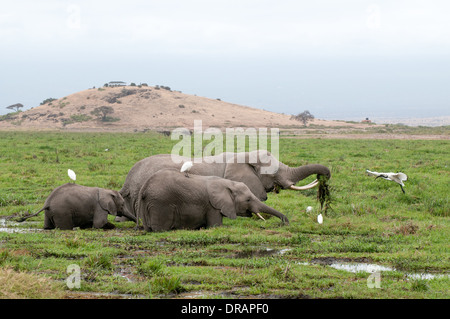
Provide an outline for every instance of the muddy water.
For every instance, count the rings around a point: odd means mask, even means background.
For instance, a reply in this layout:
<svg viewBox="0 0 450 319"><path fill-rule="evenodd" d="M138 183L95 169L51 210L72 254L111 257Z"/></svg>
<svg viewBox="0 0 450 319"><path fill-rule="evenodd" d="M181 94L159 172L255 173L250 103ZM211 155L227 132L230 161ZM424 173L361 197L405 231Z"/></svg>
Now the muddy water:
<svg viewBox="0 0 450 319"><path fill-rule="evenodd" d="M29 228L24 228L16 227L20 225L20 223L15 222L6 220L5 218L1 218L0 221L0 232L11 233L29 233L34 232L41 231L41 229Z"/></svg>
<svg viewBox="0 0 450 319"><path fill-rule="evenodd" d="M235 258L246 258L261 257L265 257L278 255L282 255L291 250L292 249L282 249L262 248L257 248L259 249L238 252L232 257Z"/></svg>
<svg viewBox="0 0 450 319"><path fill-rule="evenodd" d="M364 272L367 273L371 273L388 271L401 272L393 267L384 266L367 262L358 262L340 261L339 259L329 258L322 259L312 260L310 264L320 264L328 266L335 269L342 270L354 273ZM446 274L419 273L404 273L407 278L414 279L420 279L427 280L445 278L450 278L450 275ZM304 265L308 265L310 263L301 263Z"/></svg>

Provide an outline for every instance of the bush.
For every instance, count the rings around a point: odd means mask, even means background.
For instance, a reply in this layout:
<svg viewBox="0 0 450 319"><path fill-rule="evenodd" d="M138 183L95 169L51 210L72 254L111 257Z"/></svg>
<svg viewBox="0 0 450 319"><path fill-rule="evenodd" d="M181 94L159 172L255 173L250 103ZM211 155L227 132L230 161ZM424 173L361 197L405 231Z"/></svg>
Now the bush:
<svg viewBox="0 0 450 319"><path fill-rule="evenodd" d="M70 117L73 122L83 122L88 121L92 119L93 118L85 114L77 114L75 115L71 115L71 117Z"/></svg>
<svg viewBox="0 0 450 319"><path fill-rule="evenodd" d="M41 105L45 105L43 104L51 103L53 101L58 100L54 98L48 98L46 99L39 104Z"/></svg>

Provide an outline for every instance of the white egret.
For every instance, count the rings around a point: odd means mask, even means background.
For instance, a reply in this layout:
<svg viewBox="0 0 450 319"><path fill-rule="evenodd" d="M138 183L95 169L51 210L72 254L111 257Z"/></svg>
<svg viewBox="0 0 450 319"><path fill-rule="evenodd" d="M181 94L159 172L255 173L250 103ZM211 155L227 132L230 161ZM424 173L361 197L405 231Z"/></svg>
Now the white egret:
<svg viewBox="0 0 450 319"><path fill-rule="evenodd" d="M390 172L388 173L382 173L371 171L367 169L366 170L366 171L369 175L376 176L376 179L381 177L382 179L393 181L399 184L401 188L403 193L406 191L402 188L406 185L402 182L407 180L407 175L401 172L395 173Z"/></svg>
<svg viewBox="0 0 450 319"><path fill-rule="evenodd" d="M189 177L188 174L189 170L192 168L193 164L194 163L190 161L186 161L182 166L180 170L180 172L185 172L185 176L188 177Z"/></svg>
<svg viewBox="0 0 450 319"><path fill-rule="evenodd" d="M74 171L70 169L68 169L68 175L70 178L71 179L74 181L76 181L76 175Z"/></svg>
<svg viewBox="0 0 450 319"><path fill-rule="evenodd" d="M317 218L318 223L321 224L323 223L323 218L322 214L319 214Z"/></svg>
<svg viewBox="0 0 450 319"><path fill-rule="evenodd" d="M312 211L313 209L313 207L312 206L308 206L306 209L306 213L307 211L308 213Z"/></svg>

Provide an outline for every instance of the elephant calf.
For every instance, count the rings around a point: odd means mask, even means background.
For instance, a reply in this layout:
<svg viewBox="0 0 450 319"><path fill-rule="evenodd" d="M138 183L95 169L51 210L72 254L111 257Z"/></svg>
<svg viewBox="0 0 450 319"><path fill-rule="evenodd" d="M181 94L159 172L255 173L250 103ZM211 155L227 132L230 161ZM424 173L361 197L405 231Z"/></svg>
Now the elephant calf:
<svg viewBox="0 0 450 319"><path fill-rule="evenodd" d="M59 228L63 230L70 230L75 227L86 228L96 228L111 229L116 226L108 222L107 218L108 214L119 216L125 216L135 221L135 217L127 212L124 208L124 201L121 195L116 191L101 188L84 186L68 183L54 189L46 200L43 208L36 213L32 215L24 217L19 221L23 221L38 214L45 209L44 229L50 229Z"/></svg>
<svg viewBox="0 0 450 319"><path fill-rule="evenodd" d="M276 216L285 223L289 222L286 216L261 202L250 190L245 184L214 176L205 176L189 174L189 176L172 169L163 169L152 175L143 185L138 195L138 218L142 219L145 231L162 231L174 229L195 229L222 225L223 216L234 219L239 215L247 217L260 212Z"/></svg>

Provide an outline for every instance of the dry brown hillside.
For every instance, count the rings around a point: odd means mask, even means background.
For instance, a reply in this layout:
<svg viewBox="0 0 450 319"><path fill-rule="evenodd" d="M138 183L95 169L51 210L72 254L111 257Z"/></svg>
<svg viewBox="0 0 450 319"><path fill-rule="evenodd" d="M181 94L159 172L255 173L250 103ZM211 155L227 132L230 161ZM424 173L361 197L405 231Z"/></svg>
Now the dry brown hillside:
<svg viewBox="0 0 450 319"><path fill-rule="evenodd" d="M302 123L290 119L290 115L280 114L208 98L185 94L165 88L145 86L128 86L124 87L109 87L85 90L44 104L27 111L13 115L9 120L0 121L0 129L32 129L40 130L53 129L80 130L137 131L170 129L178 127L192 128L195 120L202 120L203 128L212 127L267 127L290 128L300 127ZM102 120L100 115L94 115L93 111L97 108L103 106L111 107L114 112ZM332 121L314 120L314 124L332 125ZM345 125L341 122L337 125Z"/></svg>

